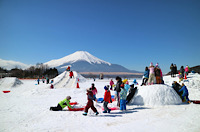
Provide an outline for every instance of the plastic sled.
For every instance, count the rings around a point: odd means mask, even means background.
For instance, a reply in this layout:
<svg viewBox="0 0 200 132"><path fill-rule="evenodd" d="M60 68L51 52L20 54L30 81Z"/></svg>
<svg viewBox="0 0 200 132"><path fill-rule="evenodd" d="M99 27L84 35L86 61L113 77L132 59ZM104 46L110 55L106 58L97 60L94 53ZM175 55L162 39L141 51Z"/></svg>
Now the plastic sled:
<svg viewBox="0 0 200 132"><path fill-rule="evenodd" d="M97 98L97 102L100 103L105 99L103 98ZM112 95L111 96L111 100L114 101L115 101L114 98L116 96Z"/></svg>
<svg viewBox="0 0 200 132"><path fill-rule="evenodd" d="M200 100L190 100L190 102L193 102L195 104L200 104Z"/></svg>
<svg viewBox="0 0 200 132"><path fill-rule="evenodd" d="M117 107L109 107L107 108L111 109L111 111L115 110L119 110L119 108ZM103 110L104 110L103 106L102 109Z"/></svg>
<svg viewBox="0 0 200 132"><path fill-rule="evenodd" d="M75 102L70 102L70 105L77 105L79 103Z"/></svg>
<svg viewBox="0 0 200 132"><path fill-rule="evenodd" d="M9 93L11 91L2 91L5 93Z"/></svg>
<svg viewBox="0 0 200 132"><path fill-rule="evenodd" d="M68 110L71 111L83 111L84 109L84 107L78 108L73 108L73 109L68 107Z"/></svg>

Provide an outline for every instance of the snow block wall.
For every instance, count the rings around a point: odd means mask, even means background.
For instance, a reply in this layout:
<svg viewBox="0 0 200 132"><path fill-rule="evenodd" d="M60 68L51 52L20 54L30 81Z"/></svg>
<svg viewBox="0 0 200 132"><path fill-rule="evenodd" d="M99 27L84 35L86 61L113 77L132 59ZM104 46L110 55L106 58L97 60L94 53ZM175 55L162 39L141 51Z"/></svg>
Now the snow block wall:
<svg viewBox="0 0 200 132"><path fill-rule="evenodd" d="M167 85L156 84L156 85L145 86L139 87L131 103L131 104L138 105L156 106L159 105L175 105L183 103L180 97L176 92L174 89Z"/></svg>

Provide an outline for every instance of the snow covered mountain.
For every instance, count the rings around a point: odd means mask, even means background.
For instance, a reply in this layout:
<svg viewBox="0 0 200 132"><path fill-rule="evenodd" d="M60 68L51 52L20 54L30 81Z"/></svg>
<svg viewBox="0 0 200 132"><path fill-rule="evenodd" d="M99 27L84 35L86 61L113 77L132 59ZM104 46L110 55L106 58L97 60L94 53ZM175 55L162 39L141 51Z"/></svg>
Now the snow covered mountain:
<svg viewBox="0 0 200 132"><path fill-rule="evenodd" d="M133 71L132 71L120 65L114 64L112 64L108 62L102 60L96 57L85 51L78 51L74 53L64 57L60 59L54 60L47 62L43 64L47 64L50 67L55 67L61 72L63 72L69 65L71 66L71 70L74 70L80 72L133 72ZM138 71L134 71L135 72L137 72Z"/></svg>
<svg viewBox="0 0 200 132"><path fill-rule="evenodd" d="M4 68L5 69L10 70L14 68L18 68L25 69L31 66L32 65L28 65L20 62L15 61L7 60L0 59L0 67Z"/></svg>

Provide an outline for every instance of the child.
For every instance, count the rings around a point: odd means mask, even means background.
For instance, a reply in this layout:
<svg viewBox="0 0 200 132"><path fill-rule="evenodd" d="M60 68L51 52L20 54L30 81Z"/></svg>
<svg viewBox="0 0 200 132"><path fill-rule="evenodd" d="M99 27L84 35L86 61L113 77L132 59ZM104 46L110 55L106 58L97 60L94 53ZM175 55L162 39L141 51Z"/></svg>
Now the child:
<svg viewBox="0 0 200 132"><path fill-rule="evenodd" d="M189 104L190 102L188 96L189 95L187 87L183 84L185 83L182 83L182 87L179 91L179 92L183 91L182 98L183 103L184 101L184 97L186 97L186 100Z"/></svg>
<svg viewBox="0 0 200 132"><path fill-rule="evenodd" d="M99 114L97 110L94 106L93 101L94 100L93 95L91 88L90 88L88 89L87 90L87 97L88 101L83 114L84 115L86 116L88 112L88 109L91 108L96 114L97 116Z"/></svg>
<svg viewBox="0 0 200 132"><path fill-rule="evenodd" d="M111 87L110 89L111 91L114 84L113 80L111 78L110 85Z"/></svg>
<svg viewBox="0 0 200 132"><path fill-rule="evenodd" d="M52 90L54 87L52 83L50 87Z"/></svg>
<svg viewBox="0 0 200 132"><path fill-rule="evenodd" d="M161 84L162 83L161 76L161 69L159 68L158 63L157 63L154 70L156 79L156 84Z"/></svg>
<svg viewBox="0 0 200 132"><path fill-rule="evenodd" d="M138 83L135 78L133 82L134 85L138 85Z"/></svg>
<svg viewBox="0 0 200 132"><path fill-rule="evenodd" d="M104 110L103 113L108 113L106 112L110 113L111 109L110 110L107 106L110 101L112 103L110 90L109 89L109 85L108 85L103 88L105 89L104 100L102 102L104 101L103 106L104 106Z"/></svg>
<svg viewBox="0 0 200 132"><path fill-rule="evenodd" d="M179 80L179 84L183 79L183 74L181 72L178 76Z"/></svg>
<svg viewBox="0 0 200 132"><path fill-rule="evenodd" d="M128 91L130 87L128 80L127 79L125 86L124 87L127 92L128 92Z"/></svg>
<svg viewBox="0 0 200 132"><path fill-rule="evenodd" d="M97 102L96 98L97 90L94 83L92 83L91 89L92 91L94 100Z"/></svg>
<svg viewBox="0 0 200 132"><path fill-rule="evenodd" d="M126 110L126 104L127 92L124 87L124 86L123 82L120 87L121 87L120 98L120 109L121 111Z"/></svg>
<svg viewBox="0 0 200 132"><path fill-rule="evenodd" d="M155 75L154 74L154 67L152 62L151 61L149 68L149 72L150 70L149 75L148 85L152 85L154 82Z"/></svg>
<svg viewBox="0 0 200 132"><path fill-rule="evenodd" d="M147 82L149 78L149 70L147 66L145 69L144 76L141 86L146 85Z"/></svg>
<svg viewBox="0 0 200 132"><path fill-rule="evenodd" d="M126 99L126 104L128 104L134 96L137 89L137 87L134 88L134 84L130 85L130 88L129 93Z"/></svg>
<svg viewBox="0 0 200 132"><path fill-rule="evenodd" d="M74 77L73 72L71 70L69 74L70 78Z"/></svg>
<svg viewBox="0 0 200 132"><path fill-rule="evenodd" d="M58 107L50 107L50 110L55 111L59 111L63 110L67 105L68 107L73 109L71 105L70 106L70 101L71 97L69 96L67 96L64 100L59 102L57 106Z"/></svg>
<svg viewBox="0 0 200 132"><path fill-rule="evenodd" d="M37 81L39 86L40 79L38 77Z"/></svg>

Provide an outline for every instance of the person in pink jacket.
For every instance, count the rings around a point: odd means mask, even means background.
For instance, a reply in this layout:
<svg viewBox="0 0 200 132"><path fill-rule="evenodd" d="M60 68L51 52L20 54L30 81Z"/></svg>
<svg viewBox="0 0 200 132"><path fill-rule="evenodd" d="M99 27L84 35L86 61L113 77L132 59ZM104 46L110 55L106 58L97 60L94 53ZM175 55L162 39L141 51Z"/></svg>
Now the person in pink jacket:
<svg viewBox="0 0 200 132"><path fill-rule="evenodd" d="M149 76L148 85L152 85L154 82L154 80L155 76L153 63L151 61L149 68Z"/></svg>
<svg viewBox="0 0 200 132"><path fill-rule="evenodd" d="M110 85L110 89L111 91L114 84L113 80L111 78Z"/></svg>
<svg viewBox="0 0 200 132"><path fill-rule="evenodd" d="M94 100L97 102L96 96L97 92L97 90L94 83L92 83L91 89L92 91Z"/></svg>
<svg viewBox="0 0 200 132"><path fill-rule="evenodd" d="M187 65L185 68L185 74L188 75L189 70L189 66Z"/></svg>

